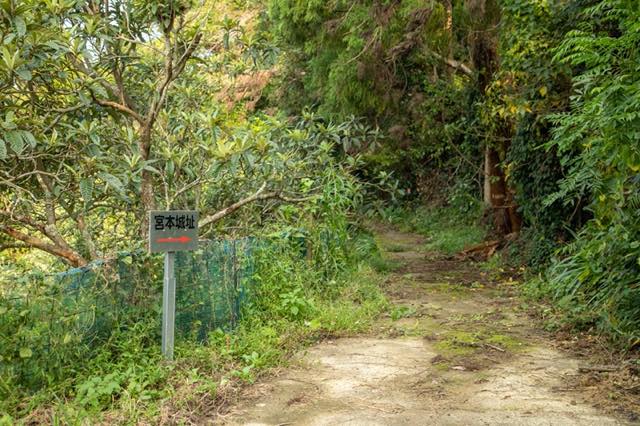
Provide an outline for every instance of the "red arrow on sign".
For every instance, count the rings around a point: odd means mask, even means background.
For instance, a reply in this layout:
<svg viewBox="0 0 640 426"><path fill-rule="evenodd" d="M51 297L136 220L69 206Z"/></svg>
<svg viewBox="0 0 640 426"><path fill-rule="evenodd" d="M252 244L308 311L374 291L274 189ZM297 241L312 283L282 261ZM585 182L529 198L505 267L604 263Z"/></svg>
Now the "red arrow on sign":
<svg viewBox="0 0 640 426"><path fill-rule="evenodd" d="M159 243L180 243L185 244L193 240L189 237L185 236L180 236L182 237L177 237L161 238L156 241Z"/></svg>

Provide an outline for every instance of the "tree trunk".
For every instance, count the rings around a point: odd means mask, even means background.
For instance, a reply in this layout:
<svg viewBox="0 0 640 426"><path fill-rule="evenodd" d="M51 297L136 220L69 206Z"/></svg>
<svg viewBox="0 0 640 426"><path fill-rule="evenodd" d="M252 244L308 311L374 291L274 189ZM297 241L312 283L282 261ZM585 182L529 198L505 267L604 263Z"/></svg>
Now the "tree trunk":
<svg viewBox="0 0 640 426"><path fill-rule="evenodd" d="M488 182L489 194L489 203L492 209L494 226L499 235L505 235L511 232L510 216L507 211L506 203L507 197L507 189L503 171L500 165L500 160L498 152L495 148L487 146L486 163L488 174L485 178Z"/></svg>
<svg viewBox="0 0 640 426"><path fill-rule="evenodd" d="M511 129L504 124L501 133L495 136L498 141L487 140L485 148L485 172L484 195L485 201L492 209L495 230L500 235L506 235L520 230L521 220L517 212L513 190L509 186L501 164L505 154L509 148L511 135ZM471 54L473 63L477 73L477 89L485 97L487 89L499 69L499 59L497 49L497 42L494 30L500 20L500 7L494 0L470 0L467 5L472 13L478 16L478 24L471 36ZM492 133L488 130L487 135Z"/></svg>
<svg viewBox="0 0 640 426"><path fill-rule="evenodd" d="M484 173L483 177L484 181L483 192L483 200L487 207L491 207L491 190L490 183L491 169L492 169L491 165L490 156L491 152L490 148L486 145L484 152Z"/></svg>
<svg viewBox="0 0 640 426"><path fill-rule="evenodd" d="M447 57L449 60L453 60L453 11L452 0L444 0L444 4L446 16L445 21L445 26L444 28L448 38L447 43Z"/></svg>

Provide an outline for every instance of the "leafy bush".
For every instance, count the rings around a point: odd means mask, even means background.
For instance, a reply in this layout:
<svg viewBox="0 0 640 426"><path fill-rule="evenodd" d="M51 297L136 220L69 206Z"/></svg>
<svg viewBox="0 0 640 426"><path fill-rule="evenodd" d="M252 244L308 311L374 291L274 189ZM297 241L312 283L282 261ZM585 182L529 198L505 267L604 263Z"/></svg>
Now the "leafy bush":
<svg viewBox="0 0 640 426"><path fill-rule="evenodd" d="M638 289L640 282L640 228L638 218L640 203L640 152L637 141L640 130L640 93L637 89L640 82L640 70L637 66L640 55L640 13L637 3L613 0L603 0L578 10L576 29L568 32L555 52L556 59L574 68L573 95L568 113L554 115L556 128L548 147L557 149L567 174L560 182L558 191L545 199L545 207L549 208L559 202L574 209L587 200L593 217L577 235L575 241L563 249L545 277L547 281L542 286L553 299L588 309L594 326L611 336L626 348L640 344L640 293Z"/></svg>

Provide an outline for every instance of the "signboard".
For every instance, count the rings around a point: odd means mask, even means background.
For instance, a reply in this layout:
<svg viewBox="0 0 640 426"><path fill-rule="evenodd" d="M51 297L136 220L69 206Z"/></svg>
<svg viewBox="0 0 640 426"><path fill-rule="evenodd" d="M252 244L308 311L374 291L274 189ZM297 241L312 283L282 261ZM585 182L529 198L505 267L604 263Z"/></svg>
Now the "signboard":
<svg viewBox="0 0 640 426"><path fill-rule="evenodd" d="M163 298L162 308L163 312L162 323L162 353L167 360L173 360L174 342L175 310L176 279L175 274L175 252L180 251L196 250L198 246L198 224L199 214L195 211L150 211L149 216L149 249L151 253L165 253L164 265Z"/></svg>
<svg viewBox="0 0 640 426"><path fill-rule="evenodd" d="M198 246L198 222L199 216L197 211L151 211L149 219L149 249L151 253L186 251L196 250Z"/></svg>

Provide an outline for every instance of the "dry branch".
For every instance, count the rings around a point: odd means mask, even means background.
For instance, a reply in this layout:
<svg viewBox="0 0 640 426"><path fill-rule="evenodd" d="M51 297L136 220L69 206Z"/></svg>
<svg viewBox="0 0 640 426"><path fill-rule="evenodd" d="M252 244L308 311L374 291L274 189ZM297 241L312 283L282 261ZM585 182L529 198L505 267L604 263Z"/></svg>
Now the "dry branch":
<svg viewBox="0 0 640 426"><path fill-rule="evenodd" d="M475 245L468 248L462 251L456 255L457 259L477 258L486 259L491 257L497 250L500 246L502 242L501 240L492 240Z"/></svg>
<svg viewBox="0 0 640 426"><path fill-rule="evenodd" d="M450 67L456 70L461 72L470 77L474 76L473 70L467 65L459 61L455 60L451 58L446 58L439 54L433 51L429 50L428 53L440 60Z"/></svg>
<svg viewBox="0 0 640 426"><path fill-rule="evenodd" d="M428 21L432 11L431 9L425 8L418 11L413 18L408 24L406 29L404 40L389 50L386 60L388 62L394 62L399 58L405 55L412 50L415 46L419 44L422 36L424 27ZM432 50L426 50L430 55L443 62L448 66L470 77L474 76L473 70L467 65L460 61L450 58L445 57Z"/></svg>
<svg viewBox="0 0 640 426"><path fill-rule="evenodd" d="M598 366L583 366L578 368L579 373L598 372L615 372L620 370L621 368L620 366L610 365L602 365Z"/></svg>

